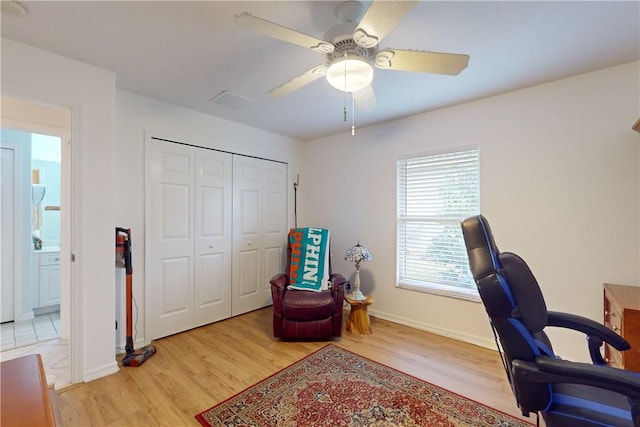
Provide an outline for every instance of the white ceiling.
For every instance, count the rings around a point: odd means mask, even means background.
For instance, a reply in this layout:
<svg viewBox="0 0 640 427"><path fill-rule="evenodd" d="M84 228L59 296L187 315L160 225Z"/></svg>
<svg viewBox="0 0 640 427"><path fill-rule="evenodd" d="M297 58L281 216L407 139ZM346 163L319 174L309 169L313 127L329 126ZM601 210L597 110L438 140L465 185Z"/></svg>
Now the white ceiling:
<svg viewBox="0 0 640 427"><path fill-rule="evenodd" d="M23 1L27 15L22 17L2 15L2 36L115 72L118 88L244 124L303 140L349 131L351 124L343 121L344 94L334 89L322 78L283 98L270 98L266 92L325 60L323 56L301 47L243 30L234 26L233 15L245 11L319 38L336 22L335 9L339 2L327 1L163 1L67 1ZM356 112L356 125L360 127L531 86L640 59L640 1L493 2L421 1L381 43L380 47L470 54L469 67L456 77L375 69L373 85L378 105L372 112ZM224 90L255 100L253 104L239 111L209 101Z"/></svg>

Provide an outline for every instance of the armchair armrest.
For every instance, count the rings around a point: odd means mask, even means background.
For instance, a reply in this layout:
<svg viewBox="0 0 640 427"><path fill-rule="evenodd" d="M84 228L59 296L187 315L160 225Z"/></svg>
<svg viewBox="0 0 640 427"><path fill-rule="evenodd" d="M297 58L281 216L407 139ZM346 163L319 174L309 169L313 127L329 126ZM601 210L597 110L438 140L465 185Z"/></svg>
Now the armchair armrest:
<svg viewBox="0 0 640 427"><path fill-rule="evenodd" d="M330 275L330 281L332 282L333 286L343 286L346 282L346 280L343 275L342 275L338 273L334 273Z"/></svg>
<svg viewBox="0 0 640 427"><path fill-rule="evenodd" d="M270 279L270 284L282 290L284 290L288 284L289 283L289 279L285 273L279 273L275 275Z"/></svg>
<svg viewBox="0 0 640 427"><path fill-rule="evenodd" d="M335 273L330 275L330 280L332 284L331 292L335 302L334 310L334 314L338 314L342 312L344 301L344 289L347 282L345 278L340 274Z"/></svg>
<svg viewBox="0 0 640 427"><path fill-rule="evenodd" d="M601 345L605 342L613 347L617 350L622 351L630 349L630 344L622 337L603 325L590 319L580 316L553 311L549 311L547 326L560 327L578 331L584 333L587 337L590 355L593 363L601 365L605 364L600 351Z"/></svg>
<svg viewBox="0 0 640 427"><path fill-rule="evenodd" d="M282 300L283 299L289 283L289 279L287 275L283 273L278 273L271 278L270 282L271 286L272 300L274 309L274 313L278 316L281 314Z"/></svg>
<svg viewBox="0 0 640 427"><path fill-rule="evenodd" d="M288 276L284 273L278 273L270 279L273 308L273 329L275 337L281 337L283 333L282 320L282 301L286 292L289 281Z"/></svg>

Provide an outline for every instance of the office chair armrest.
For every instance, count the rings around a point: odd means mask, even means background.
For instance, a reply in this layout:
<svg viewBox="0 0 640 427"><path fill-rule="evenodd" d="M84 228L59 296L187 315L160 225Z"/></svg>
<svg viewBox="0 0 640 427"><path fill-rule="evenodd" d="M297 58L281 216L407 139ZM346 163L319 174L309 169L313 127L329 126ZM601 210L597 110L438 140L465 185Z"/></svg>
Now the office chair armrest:
<svg viewBox="0 0 640 427"><path fill-rule="evenodd" d="M588 363L574 362L546 356L539 356L534 363L515 359L512 363L513 374L519 378L524 379L530 382L582 384L613 391L624 395L635 401L640 400L640 375L632 372L605 366L592 365Z"/></svg>
<svg viewBox="0 0 640 427"><path fill-rule="evenodd" d="M597 336L617 350L622 351L630 349L630 344L622 337L610 329L600 323L584 317L560 312L549 311L547 326L562 327L582 332L589 336Z"/></svg>
<svg viewBox="0 0 640 427"><path fill-rule="evenodd" d="M630 350L630 344L622 337L603 325L590 319L580 316L559 312L549 311L547 326L567 328L581 332L587 335L589 351L593 364L604 365L605 363L600 350L604 341L619 351Z"/></svg>

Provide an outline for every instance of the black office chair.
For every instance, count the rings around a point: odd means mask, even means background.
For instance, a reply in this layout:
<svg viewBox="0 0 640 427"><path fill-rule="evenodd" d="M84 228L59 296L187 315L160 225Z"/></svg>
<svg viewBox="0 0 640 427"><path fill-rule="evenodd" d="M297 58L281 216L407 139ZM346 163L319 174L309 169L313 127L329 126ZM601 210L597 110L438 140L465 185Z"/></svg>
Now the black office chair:
<svg viewBox="0 0 640 427"><path fill-rule="evenodd" d="M599 323L576 315L547 311L543 296L536 280L526 263L518 256L509 252L500 253L496 246L487 219L479 215L464 220L461 225L469 259L470 268L491 323L508 378L518 405L525 417L532 413L541 414L547 427L572 427L593 426L640 427L640 375L635 373L606 366L600 351L603 341L621 351L631 348L624 339ZM585 334L593 364L562 360L553 353L551 344L544 330L547 326L568 328Z"/></svg>

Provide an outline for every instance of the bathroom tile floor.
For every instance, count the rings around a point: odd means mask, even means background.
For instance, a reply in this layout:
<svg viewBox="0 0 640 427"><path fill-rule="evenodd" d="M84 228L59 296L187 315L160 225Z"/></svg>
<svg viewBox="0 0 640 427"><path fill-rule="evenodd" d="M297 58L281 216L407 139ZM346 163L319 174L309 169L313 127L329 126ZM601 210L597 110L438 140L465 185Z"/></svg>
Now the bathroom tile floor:
<svg viewBox="0 0 640 427"><path fill-rule="evenodd" d="M54 312L36 316L33 320L10 322L0 324L1 338L1 343L0 352L11 349L59 338L60 333L60 312Z"/></svg>
<svg viewBox="0 0 640 427"><path fill-rule="evenodd" d="M30 354L41 354L48 383L54 385L55 389L60 389L70 384L70 374L69 341L59 338L60 320L59 312L36 316L33 321L11 322L0 324L1 336L2 336L0 354L0 359L4 361Z"/></svg>

